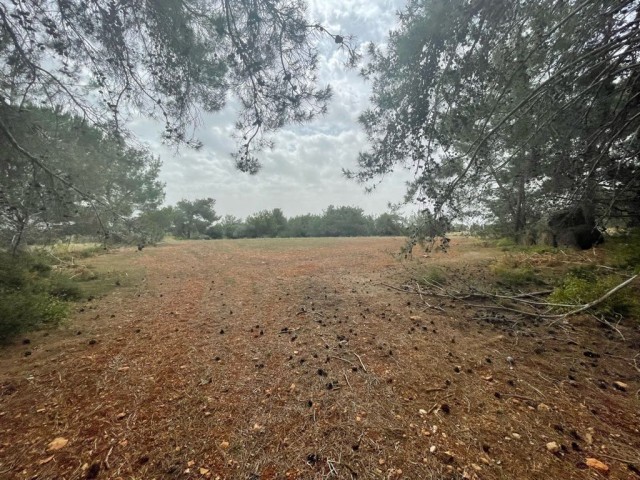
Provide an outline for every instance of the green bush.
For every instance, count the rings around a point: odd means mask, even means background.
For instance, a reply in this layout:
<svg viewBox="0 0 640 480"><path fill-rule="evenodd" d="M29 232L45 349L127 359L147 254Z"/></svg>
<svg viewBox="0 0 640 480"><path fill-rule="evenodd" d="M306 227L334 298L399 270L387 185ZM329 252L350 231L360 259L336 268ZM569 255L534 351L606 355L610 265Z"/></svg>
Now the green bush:
<svg viewBox="0 0 640 480"><path fill-rule="evenodd" d="M604 275L598 276L595 270L583 268L574 270L566 275L561 285L554 289L549 298L550 303L575 305L577 306L589 303L600 298L607 292L625 280L616 275ZM628 287L615 293L601 303L593 307L594 312L608 315L617 314L625 316L636 316L640 311L640 305L635 293Z"/></svg>
<svg viewBox="0 0 640 480"><path fill-rule="evenodd" d="M56 325L65 318L68 312L68 306L45 293L35 293L20 291L0 292L0 342L4 342L20 333L40 325Z"/></svg>
<svg viewBox="0 0 640 480"><path fill-rule="evenodd" d="M533 269L529 267L510 267L501 265L497 265L491 268L499 283L509 286L520 286L535 283L539 283L540 281Z"/></svg>
<svg viewBox="0 0 640 480"><path fill-rule="evenodd" d="M79 299L80 289L69 279L60 275L50 276L51 266L36 255L30 255L24 254L14 257L6 253L0 253L0 342L5 342L15 335L40 325L54 325L64 319L69 308L61 301Z"/></svg>

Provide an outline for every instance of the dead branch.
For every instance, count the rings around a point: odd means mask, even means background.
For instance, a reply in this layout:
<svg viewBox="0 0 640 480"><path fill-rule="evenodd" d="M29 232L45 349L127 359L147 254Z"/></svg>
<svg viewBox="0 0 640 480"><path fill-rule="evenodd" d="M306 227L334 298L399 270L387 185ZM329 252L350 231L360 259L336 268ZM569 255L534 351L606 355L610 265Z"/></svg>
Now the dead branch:
<svg viewBox="0 0 640 480"><path fill-rule="evenodd" d="M366 374L367 370L361 358L358 354L354 352L354 354L358 359L359 360L363 370Z"/></svg>
<svg viewBox="0 0 640 480"><path fill-rule="evenodd" d="M575 314L580 313L593 307L601 303L615 293L629 284L639 276L637 274L633 276L607 292L599 298L593 301L583 305L569 312L563 314L551 315L545 315L546 318L565 318Z"/></svg>

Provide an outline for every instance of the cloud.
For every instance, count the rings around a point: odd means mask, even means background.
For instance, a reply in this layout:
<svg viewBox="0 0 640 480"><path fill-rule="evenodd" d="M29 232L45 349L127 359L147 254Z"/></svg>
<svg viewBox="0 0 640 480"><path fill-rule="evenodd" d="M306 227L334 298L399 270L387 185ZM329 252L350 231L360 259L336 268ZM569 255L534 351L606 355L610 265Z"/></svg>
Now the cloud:
<svg viewBox="0 0 640 480"><path fill-rule="evenodd" d="M359 206L369 213L380 213L386 210L387 203L402 201L409 173L400 171L385 179L372 194L366 194L362 186L343 177L342 169L355 169L358 152L367 149L366 138L357 121L359 114L366 109L370 92L370 86L355 71L344 68L344 54L332 42L320 36L319 76L321 83L330 83L335 93L325 116L305 125L285 128L274 136L275 148L260 154L264 169L253 177L236 170L230 154L236 147L232 136L236 115L232 101L222 112L204 115L195 135L205 144L200 151L183 149L177 152L159 142L160 126L151 120L137 118L131 122L131 128L163 162L161 178L167 185L167 203L171 204L183 198L191 199L209 197L217 199L217 212L244 217L263 209L282 208L287 216L309 213L319 213L331 204ZM395 13L404 3L397 0L354 0L347 3L330 0L314 0L309 2L309 16L336 33L357 35L359 41L380 43L395 20Z"/></svg>

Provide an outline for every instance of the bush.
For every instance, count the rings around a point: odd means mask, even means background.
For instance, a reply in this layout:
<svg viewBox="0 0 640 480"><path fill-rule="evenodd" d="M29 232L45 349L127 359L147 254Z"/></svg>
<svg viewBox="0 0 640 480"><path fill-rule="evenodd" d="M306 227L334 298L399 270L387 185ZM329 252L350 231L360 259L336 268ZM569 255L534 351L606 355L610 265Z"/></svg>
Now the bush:
<svg viewBox="0 0 640 480"><path fill-rule="evenodd" d="M492 272L497 278L498 283L507 286L521 286L529 284L536 284L543 283L533 268L527 263L522 255L519 256L508 254L499 259L490 267Z"/></svg>
<svg viewBox="0 0 640 480"><path fill-rule="evenodd" d="M428 285L432 284L443 285L447 283L447 277L445 273L441 268L435 267L430 267L423 272L418 282L424 285Z"/></svg>
<svg viewBox="0 0 640 480"><path fill-rule="evenodd" d="M45 293L35 293L19 291L9 292L0 292L0 342L4 342L20 333L41 325L56 325L65 318L68 312L67 305Z"/></svg>
<svg viewBox="0 0 640 480"><path fill-rule="evenodd" d="M55 325L66 317L68 308L61 300L74 300L80 298L80 289L69 279L60 275L50 276L51 266L38 257L24 254L14 257L4 253L0 253L0 342L5 342L12 337L22 332L40 325Z"/></svg>

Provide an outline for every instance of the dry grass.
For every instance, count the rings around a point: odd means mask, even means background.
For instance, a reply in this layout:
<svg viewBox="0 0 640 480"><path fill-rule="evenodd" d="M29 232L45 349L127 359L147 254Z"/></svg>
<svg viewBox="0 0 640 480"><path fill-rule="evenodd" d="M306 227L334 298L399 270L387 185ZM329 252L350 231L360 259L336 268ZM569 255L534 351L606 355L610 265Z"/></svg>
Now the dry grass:
<svg viewBox="0 0 640 480"><path fill-rule="evenodd" d="M44 337L34 335L30 344L5 350L0 359L0 477L5 478L87 478L93 464L99 478L351 479L586 478L582 466L587 456L596 456L612 467L610 479L633 476L626 464L611 457L638 462L638 372L632 361L640 334L626 328L627 343L608 337L585 319L568 326L515 322L440 300L444 314L424 307L419 298L380 286L380 281L402 284L407 273L386 253L402 246L402 239L298 239L294 240L185 242L98 258L98 262L116 261L145 274L134 287L113 290L106 298L84 305L69 329ZM447 254L436 254L422 261L464 270L479 282L486 263L500 253L490 249L465 249L465 239L456 240L460 244ZM59 435L70 440L67 448L49 453L45 445ZM543 447L552 440L566 448L555 456ZM615 379L629 384L627 393L613 389Z"/></svg>

